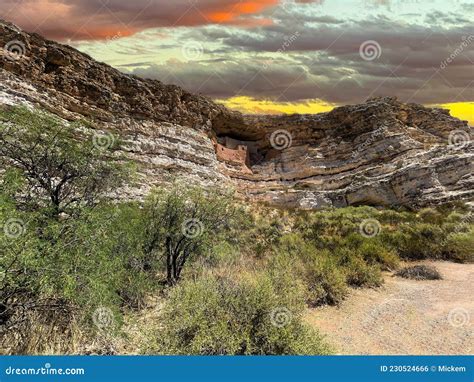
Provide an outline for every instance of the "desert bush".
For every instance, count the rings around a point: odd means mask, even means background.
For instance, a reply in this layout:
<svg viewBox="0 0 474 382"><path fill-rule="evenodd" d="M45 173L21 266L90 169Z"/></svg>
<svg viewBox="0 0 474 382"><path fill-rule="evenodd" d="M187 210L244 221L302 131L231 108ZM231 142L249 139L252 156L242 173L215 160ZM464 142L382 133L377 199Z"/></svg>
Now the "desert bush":
<svg viewBox="0 0 474 382"><path fill-rule="evenodd" d="M474 229L472 226L468 232L451 233L447 238L444 249L444 253L446 258L455 261L465 263L474 263Z"/></svg>
<svg viewBox="0 0 474 382"><path fill-rule="evenodd" d="M168 301L161 316L162 328L155 336L155 342L151 344L148 352L163 354L235 355L329 354L329 349L319 334L304 324L302 320L303 304L293 305L282 293L278 294L268 277L260 277L256 280L235 281L208 276L195 281L184 281L171 291Z"/></svg>
<svg viewBox="0 0 474 382"><path fill-rule="evenodd" d="M431 224L441 225L443 221L445 218L439 211L433 208L424 208L419 211L417 215L424 223Z"/></svg>
<svg viewBox="0 0 474 382"><path fill-rule="evenodd" d="M390 271L396 269L399 263L399 258L395 250L383 243L382 239L378 237L372 238L367 238L359 234L354 233L349 235L340 242L339 248L349 248L352 253L359 254L368 264L373 265L378 264L384 270Z"/></svg>
<svg viewBox="0 0 474 382"><path fill-rule="evenodd" d="M337 264L337 260L331 256L329 252L324 252L311 259L305 266L305 280L308 286L310 294L309 302L312 306L325 305L323 304L335 305L339 304L345 298L347 294L346 277L344 269Z"/></svg>
<svg viewBox="0 0 474 382"><path fill-rule="evenodd" d="M146 257L150 259L150 263L158 263L159 258L164 257L167 285L175 285L179 280L187 262L194 257L202 255L205 249L222 238L221 233L229 230L232 217L235 212L234 206L231 198L214 192L206 192L198 188L190 188L183 185L178 185L169 190L159 189L150 195L145 205L144 222L144 239L143 250Z"/></svg>
<svg viewBox="0 0 474 382"><path fill-rule="evenodd" d="M347 284L354 287L375 287L380 286L383 282L380 266L377 264L369 264L358 251L346 246L342 246L333 253L337 260L338 265L344 270Z"/></svg>
<svg viewBox="0 0 474 382"><path fill-rule="evenodd" d="M111 156L115 140L112 136L110 145L103 146L99 145L93 131L83 123L75 123L68 125L52 115L40 110L31 111L24 107L0 108L0 164L7 170L16 170L25 181L17 183L16 202L26 208L47 208L55 217L64 212L69 213L79 206L94 205L110 191L115 189L128 179L127 163L117 163Z"/></svg>
<svg viewBox="0 0 474 382"><path fill-rule="evenodd" d="M46 332L53 336L60 332L72 332L73 327L79 328L85 333L97 330L92 318L98 307L110 311L115 328L120 328L121 310L141 307L145 295L156 288L146 273L136 266L132 259L140 255L135 238L133 220L128 207L123 210L118 206L104 206L83 210L73 219L60 220L46 219L41 212L23 212L8 208L9 203L2 203L0 210L0 221L8 226L14 220L18 225L18 230L9 232L7 228L0 231L0 268L2 275L0 282L0 302L5 308L0 318L2 330L7 331L19 342L15 344L9 339L11 351L19 353L46 351L45 342L53 343L60 342L62 347L72 349L74 336L61 339L47 337ZM32 346L31 340L40 328L42 342Z"/></svg>
<svg viewBox="0 0 474 382"><path fill-rule="evenodd" d="M412 222L416 220L416 215L411 212L400 210L386 209L379 211L377 219L380 223L391 226L396 226L402 223Z"/></svg>
<svg viewBox="0 0 474 382"><path fill-rule="evenodd" d="M409 279L418 280L438 280L442 278L439 272L436 267L424 265L415 265L417 266L406 267L397 272L396 275L397 276Z"/></svg>
<svg viewBox="0 0 474 382"><path fill-rule="evenodd" d="M293 265L294 269L304 281L308 291L308 302L314 306L328 304L335 305L341 302L345 296L347 291L344 270L339 264L337 258L328 251L323 251L317 248L297 234L290 234L282 237L279 247L279 251L293 260Z"/></svg>
<svg viewBox="0 0 474 382"><path fill-rule="evenodd" d="M379 265L371 265L366 263L363 259L359 257L353 256L345 267L346 280L349 285L355 287L378 287L383 284L383 280Z"/></svg>
<svg viewBox="0 0 474 382"><path fill-rule="evenodd" d="M291 259L293 277L300 277L304 282L307 288L307 301L314 306L327 304L337 305L347 296L347 286L364 287L378 287L384 282L381 273L381 267L385 268L398 266L398 258L394 252L361 236L350 236L353 240L346 240L342 239L338 241L339 245L335 248L330 250L322 250L305 240L299 234L293 233L282 238L279 248L280 253L286 254L287 258Z"/></svg>
<svg viewBox="0 0 474 382"><path fill-rule="evenodd" d="M463 221L467 215L464 214L456 211L452 211L454 212L449 213L444 222L446 224L453 224L456 226L463 223Z"/></svg>
<svg viewBox="0 0 474 382"><path fill-rule="evenodd" d="M447 236L446 232L440 227L436 225L424 223L415 223L413 224L403 224L399 226L397 230L390 235L385 237L386 242L396 250L401 258L409 260L434 259L439 259L443 257L443 245Z"/></svg>

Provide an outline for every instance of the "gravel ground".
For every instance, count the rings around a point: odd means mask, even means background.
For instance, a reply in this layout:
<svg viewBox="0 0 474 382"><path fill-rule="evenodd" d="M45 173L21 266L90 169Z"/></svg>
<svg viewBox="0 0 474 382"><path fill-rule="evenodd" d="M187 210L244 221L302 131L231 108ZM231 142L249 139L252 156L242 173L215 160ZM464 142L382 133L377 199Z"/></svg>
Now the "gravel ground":
<svg viewBox="0 0 474 382"><path fill-rule="evenodd" d="M339 307L324 307L310 310L307 315L307 321L319 329L340 354L409 354L413 355L460 354L474 354L474 327L473 323L474 313L474 264L458 264L447 262L435 262L427 261L419 263L437 267L444 280L422 281L407 280L386 273L384 286L377 289L365 289L353 290L347 300Z"/></svg>

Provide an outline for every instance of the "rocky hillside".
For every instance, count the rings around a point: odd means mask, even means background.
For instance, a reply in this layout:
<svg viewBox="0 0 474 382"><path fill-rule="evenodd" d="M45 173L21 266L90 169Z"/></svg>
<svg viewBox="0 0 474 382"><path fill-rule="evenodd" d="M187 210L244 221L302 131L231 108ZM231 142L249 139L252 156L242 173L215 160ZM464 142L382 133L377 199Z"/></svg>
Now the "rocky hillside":
<svg viewBox="0 0 474 382"><path fill-rule="evenodd" d="M414 104L404 104L393 98L376 98L359 105L341 107L325 114L282 116L244 116L215 103L205 97L191 94L176 86L126 75L68 46L45 40L40 35L25 33L10 23L0 22L0 65L0 104L25 104L41 107L67 120L86 119L105 137L119 136L124 142L123 151L138 164L140 177L138 186L119 192L122 197L141 198L150 188L180 176L195 184L234 186L243 198L253 201L264 201L281 206L315 208L330 205L338 207L362 204L420 206L460 199L472 200L474 193L473 162L474 147L467 123L452 117L444 110L427 108Z"/></svg>

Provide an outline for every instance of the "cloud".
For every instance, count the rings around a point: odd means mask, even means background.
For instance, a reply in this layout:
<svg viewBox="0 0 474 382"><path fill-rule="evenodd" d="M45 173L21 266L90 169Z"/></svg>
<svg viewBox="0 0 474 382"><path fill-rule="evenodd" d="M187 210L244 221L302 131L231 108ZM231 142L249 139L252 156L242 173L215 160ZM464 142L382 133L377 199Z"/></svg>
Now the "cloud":
<svg viewBox="0 0 474 382"><path fill-rule="evenodd" d="M330 104L357 103L375 95L395 95L405 101L429 104L442 104L472 101L474 97L472 71L474 60L474 39L471 22L474 10L471 4L435 5L431 2L406 2L383 0L347 0L344 7L320 0L165 0L1 0L0 7L2 17L21 21L20 25L57 39L92 40L75 45L96 58L113 64L120 69L142 76L180 85L191 91L222 99L245 97L259 102L265 100L281 105L305 104L315 101ZM380 48L374 60L368 60L360 55L360 46L368 41L375 41ZM190 57L183 52L188 44L199 52L198 57ZM107 37L118 34L124 38L107 42ZM106 40L96 43L97 38Z"/></svg>
<svg viewBox="0 0 474 382"><path fill-rule="evenodd" d="M112 0L1 0L0 5L0 15L4 18L17 24L26 30L39 33L49 38L60 40L89 40L109 38L115 36L129 36L145 29L161 27L195 26L213 24L223 24L249 26L264 25L271 23L269 19L253 17L266 9L277 5L280 0L258 0L254 1L242 0Z"/></svg>
<svg viewBox="0 0 474 382"><path fill-rule="evenodd" d="M339 23L307 23L296 24L281 20L273 25L258 28L246 33L230 28L202 28L193 32L193 37L205 46L217 40L222 46L220 52L211 52L212 62L207 56L195 62L180 62L156 64L145 68L135 68L134 74L179 84L191 91L198 92L220 99L243 96L259 100L267 99L276 102L301 102L316 99L335 104L358 103L369 97L379 95L396 95L404 101L433 104L469 101L474 98L472 72L474 60L474 36L469 34L470 28L468 24L447 28L408 24L379 17L366 19L362 22L346 21ZM372 39L380 45L380 57L372 61L364 59L360 53L360 45Z"/></svg>

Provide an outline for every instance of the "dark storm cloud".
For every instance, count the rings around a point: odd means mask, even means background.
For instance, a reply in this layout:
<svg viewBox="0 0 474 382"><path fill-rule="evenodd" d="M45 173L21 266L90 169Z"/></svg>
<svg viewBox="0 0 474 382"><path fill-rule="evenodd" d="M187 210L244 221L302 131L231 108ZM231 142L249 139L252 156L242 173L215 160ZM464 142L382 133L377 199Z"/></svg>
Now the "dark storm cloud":
<svg viewBox="0 0 474 382"><path fill-rule="evenodd" d="M313 25L297 24L285 21L244 34L232 29L203 29L197 37L202 41L219 41L230 51L239 51L250 58L205 65L201 63L174 66L160 65L134 71L139 75L173 81L179 80L184 87L219 98L231 97L237 94L262 99L285 101L299 101L316 98L335 103L352 103L373 95L396 95L405 100L423 103L446 103L473 99L474 33L468 24L461 24L454 28L432 27L395 22L382 17L362 21ZM359 51L360 45L369 40L376 41L380 46L380 57L372 61L363 60ZM442 64L452 55L456 56L446 66Z"/></svg>

